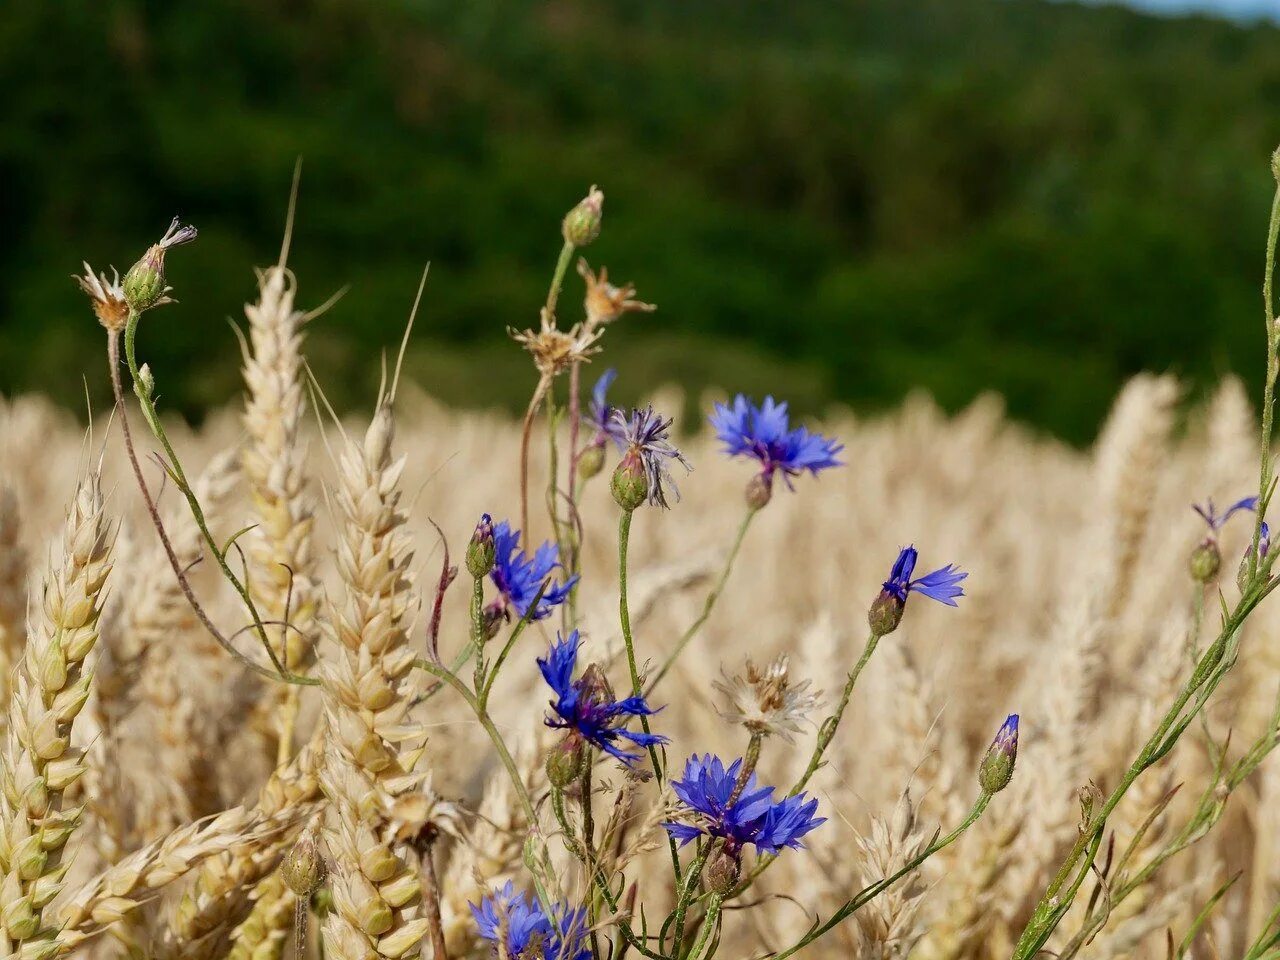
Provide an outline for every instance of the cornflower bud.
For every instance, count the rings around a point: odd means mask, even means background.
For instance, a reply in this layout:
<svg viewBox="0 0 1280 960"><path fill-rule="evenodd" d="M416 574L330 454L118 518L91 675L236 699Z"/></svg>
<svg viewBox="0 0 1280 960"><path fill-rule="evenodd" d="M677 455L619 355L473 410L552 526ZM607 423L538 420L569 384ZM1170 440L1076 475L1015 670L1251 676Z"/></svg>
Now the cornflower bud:
<svg viewBox="0 0 1280 960"><path fill-rule="evenodd" d="M1213 581L1220 570L1222 558L1218 544L1214 538L1206 538L1192 552L1189 559L1189 567L1192 578L1199 583L1207 583Z"/></svg>
<svg viewBox="0 0 1280 960"><path fill-rule="evenodd" d="M649 492L649 485L645 466L639 453L632 449L620 461L612 476L611 483L611 491L616 503L625 511L632 512L645 503Z"/></svg>
<svg viewBox="0 0 1280 960"><path fill-rule="evenodd" d="M549 781L556 788L563 789L576 781L582 775L584 755L582 738L576 731L572 731L548 753L545 766Z"/></svg>
<svg viewBox="0 0 1280 960"><path fill-rule="evenodd" d="M313 827L301 834L286 856L281 866L281 875L288 887L303 900L307 899L323 882L327 869L319 847L318 833Z"/></svg>
<svg viewBox="0 0 1280 960"><path fill-rule="evenodd" d="M496 556L492 519L488 513L482 515L476 527L466 552L466 564L468 571L474 579L481 579L493 569Z"/></svg>
<svg viewBox="0 0 1280 960"><path fill-rule="evenodd" d="M606 457L605 449L603 443L591 443L579 456L577 468L579 476L584 480L588 480L599 474L603 468Z"/></svg>
<svg viewBox="0 0 1280 960"><path fill-rule="evenodd" d="M169 248L194 241L198 233L193 226L182 226L175 217L160 242L151 246L139 261L130 268L122 282L123 294L130 309L139 313L168 301L166 295L169 289L165 284L164 266L166 253Z"/></svg>
<svg viewBox="0 0 1280 960"><path fill-rule="evenodd" d="M571 209L562 222L562 234L566 242L576 247L582 247L588 245L598 237L601 229L604 194L593 184L587 196Z"/></svg>
<svg viewBox="0 0 1280 960"><path fill-rule="evenodd" d="M772 472L761 472L752 476L745 488L745 500L749 508L753 510L759 510L767 506L771 499L772 493Z"/></svg>
<svg viewBox="0 0 1280 960"><path fill-rule="evenodd" d="M731 841L726 841L724 845L713 851L707 862L704 875L708 888L714 893L720 896L725 896L736 887L741 877L741 857L740 848Z"/></svg>
<svg viewBox="0 0 1280 960"><path fill-rule="evenodd" d="M900 623L906 604L891 592L884 589L873 602L868 613L868 621L871 632L876 636L881 637L886 636L894 632Z"/></svg>
<svg viewBox="0 0 1280 960"><path fill-rule="evenodd" d="M978 774L978 781L983 791L989 794L994 794L1004 789L1010 782L1013 774L1017 755L1019 716L1013 713L1006 719L980 763Z"/></svg>

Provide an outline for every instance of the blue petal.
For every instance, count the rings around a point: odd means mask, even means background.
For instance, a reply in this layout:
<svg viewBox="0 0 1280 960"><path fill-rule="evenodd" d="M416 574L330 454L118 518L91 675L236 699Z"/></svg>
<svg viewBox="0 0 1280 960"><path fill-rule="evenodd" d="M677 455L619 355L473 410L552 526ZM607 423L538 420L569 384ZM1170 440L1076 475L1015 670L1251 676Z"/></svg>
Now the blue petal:
<svg viewBox="0 0 1280 960"><path fill-rule="evenodd" d="M955 599L964 595L963 589L957 585L968 577L968 573L955 568L951 563L946 566L934 571L910 583L909 591L920 593L937 601L953 607L957 606Z"/></svg>

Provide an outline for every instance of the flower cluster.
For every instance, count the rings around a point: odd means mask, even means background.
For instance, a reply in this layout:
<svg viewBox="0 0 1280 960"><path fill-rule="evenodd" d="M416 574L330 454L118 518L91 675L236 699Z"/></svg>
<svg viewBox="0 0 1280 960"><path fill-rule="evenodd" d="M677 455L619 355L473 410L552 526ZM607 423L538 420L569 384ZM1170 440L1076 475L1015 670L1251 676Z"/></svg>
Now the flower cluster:
<svg viewBox="0 0 1280 960"><path fill-rule="evenodd" d="M551 645L547 657L537 659L540 672L557 697L549 703L554 713L544 720L549 727L568 730L572 742L585 741L628 765L640 758L639 753L622 749L617 742L622 739L641 748L668 743L668 738L654 734L627 730L624 725L631 718L653 715L656 711L649 707L643 696L632 696L617 700L600 670L593 665L577 680L573 679L581 642L578 630L573 630L567 638L559 638Z"/></svg>
<svg viewBox="0 0 1280 960"><path fill-rule="evenodd" d="M509 523L504 520L492 526L493 562L489 575L500 595L488 612L493 619L509 616L509 609L513 609L518 617L541 621L550 615L553 608L564 602L579 579L576 573L560 583L547 583L552 572L561 568L558 546L550 542L544 542L530 559L519 547L520 532L511 530Z"/></svg>
<svg viewBox="0 0 1280 960"><path fill-rule="evenodd" d="M784 847L801 848L801 838L825 822L825 818L815 817L818 802L802 793L774 801L774 788L760 785L753 773L739 784L743 761L739 758L726 768L721 758L708 754L704 758L695 754L688 759L682 780L671 782L672 789L683 805L685 819L664 823L666 830L683 845L703 835L724 839L727 850L736 851L749 842L761 853L776 855Z"/></svg>
<svg viewBox="0 0 1280 960"><path fill-rule="evenodd" d="M493 955L504 960L586 960L591 955L587 942L587 917L585 907L572 908L565 904L554 904L551 917L535 899L515 893L513 883L508 881L499 891L483 898L479 905L470 905L480 936L491 943Z"/></svg>

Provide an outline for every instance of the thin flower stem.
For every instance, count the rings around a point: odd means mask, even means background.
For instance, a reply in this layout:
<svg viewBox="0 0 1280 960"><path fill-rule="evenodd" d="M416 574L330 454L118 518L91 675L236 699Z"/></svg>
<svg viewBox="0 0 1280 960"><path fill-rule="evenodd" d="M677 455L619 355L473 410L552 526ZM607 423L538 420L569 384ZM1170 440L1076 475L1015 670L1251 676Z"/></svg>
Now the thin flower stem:
<svg viewBox="0 0 1280 960"><path fill-rule="evenodd" d="M633 695L641 695L641 683L636 661L628 603L628 560L629 538L633 511L623 509L619 522L618 552L619 582L619 619L627 656ZM681 874L678 850L675 839L668 834L668 843L675 881L679 885ZM663 781L663 772L656 746L651 743L647 749L660 787ZM648 716L640 715L642 727L646 734L651 733Z"/></svg>
<svg viewBox="0 0 1280 960"><path fill-rule="evenodd" d="M826 922L815 926L795 944L783 951L772 956L771 960L785 960L827 933L900 879L915 870L931 857L957 840L982 816L992 798L992 794L982 793L963 822L949 834L935 841L895 873L862 890L833 914Z"/></svg>
<svg viewBox="0 0 1280 960"><path fill-rule="evenodd" d="M703 843L685 875L679 894L676 906L668 920L673 931L672 956L679 956L684 938L685 922L687 911L695 896L702 872L712 852L722 846L721 840L708 838L707 842ZM662 934L664 940L668 927L665 923Z"/></svg>
<svg viewBox="0 0 1280 960"><path fill-rule="evenodd" d="M434 862L434 844L428 844L422 859L421 873L423 892L423 905L428 921L433 960L448 960L447 949L442 920L438 878Z"/></svg>
<svg viewBox="0 0 1280 960"><path fill-rule="evenodd" d="M319 685L320 680L292 674L281 661L270 642L261 617L246 585L232 571L223 550L210 532L203 510L188 481L177 454L167 436L155 407L151 388L144 388L136 357L135 343L139 314L131 311L125 329L125 357L144 418L157 441L162 445L167 458L166 469L187 502L192 516L203 539L216 560L224 577L238 593L253 622L254 629L278 674L277 679L300 685Z"/></svg>
<svg viewBox="0 0 1280 960"><path fill-rule="evenodd" d="M703 949L707 944L711 934L715 929L719 920L722 898L718 896L712 896L708 904L707 912L698 938L688 956L688 960L700 960Z"/></svg>
<svg viewBox="0 0 1280 960"><path fill-rule="evenodd" d="M819 734L808 765L804 773L788 793L789 797L798 795L821 765L824 754L835 735L861 673L871 658L881 638L872 632L868 638L862 654L849 674L839 703L834 713L825 719L819 729ZM776 855L767 855L760 858L750 873L730 893L726 900L741 895L777 859Z"/></svg>
<svg viewBox="0 0 1280 960"><path fill-rule="evenodd" d="M537 818L536 811L513 758L500 733L484 706L462 680L446 668L424 659L414 659L414 665L449 685L464 699L489 737L511 781L531 829L536 830Z"/></svg>
<svg viewBox="0 0 1280 960"><path fill-rule="evenodd" d="M470 629L470 644L476 652L473 674L473 687L478 691L483 690L485 668L483 650L487 639L483 613L483 577L475 577L473 581L473 587L469 607Z"/></svg>
<svg viewBox="0 0 1280 960"><path fill-rule="evenodd" d="M554 320L559 297L568 268L577 247L566 239L563 245L557 260L547 298L545 308L550 319Z"/></svg>
<svg viewBox="0 0 1280 960"><path fill-rule="evenodd" d="M201 624L213 639L242 666L265 678L277 681L281 679L279 675L249 658L232 644L213 623L195 595L187 576L186 569L179 559L159 514L159 510L141 469L125 409L123 390L119 373L120 356L118 331L108 331L108 356L114 399L119 414L126 451L137 484L143 497L146 508L183 596Z"/></svg>
<svg viewBox="0 0 1280 960"><path fill-rule="evenodd" d="M1271 494L1272 474L1271 444L1273 428L1274 388L1280 369L1280 356L1278 352L1276 318L1274 308L1273 287L1277 242L1280 232L1280 182L1273 196L1267 237L1263 285L1267 355L1267 363L1262 412L1260 485L1258 508L1256 512L1254 534L1250 553L1249 570L1251 575L1256 572L1258 565L1258 548L1261 538L1261 529Z"/></svg>
<svg viewBox="0 0 1280 960"><path fill-rule="evenodd" d="M580 781L580 802L582 818L582 843L584 856L588 862L588 868L594 872L599 869L594 840L594 824L592 800L593 782L593 769L592 754L590 748L585 748L583 768ZM597 901L595 897L589 897L587 903L590 934L590 942L592 955L595 960L601 960L600 946L596 930L598 919Z"/></svg>
<svg viewBox="0 0 1280 960"><path fill-rule="evenodd" d="M789 792L788 796L796 796L804 789L810 779L819 768L826 750L833 739L850 701L852 694L860 675L871 658L881 637L873 633L868 638L861 656L849 674L836 710L823 721L808 765L804 773Z"/></svg>
<svg viewBox="0 0 1280 960"><path fill-rule="evenodd" d="M531 532L529 528L528 496L529 446L534 418L550 386L551 378L549 374L542 374L532 396L522 424L520 463L521 528L527 542L531 539Z"/></svg>
<svg viewBox="0 0 1280 960"><path fill-rule="evenodd" d="M705 599L702 611L697 618L686 630L649 683L645 693L650 693L670 670L688 645L699 632L708 619L728 580L748 530L758 510L749 508L739 526L734 540L717 581Z"/></svg>
<svg viewBox="0 0 1280 960"><path fill-rule="evenodd" d="M487 671L482 687L477 687L479 703L486 707L494 683L502 666L522 634L532 621L544 594L550 583L549 579L543 583L526 609L525 613L513 628L497 658Z"/></svg>

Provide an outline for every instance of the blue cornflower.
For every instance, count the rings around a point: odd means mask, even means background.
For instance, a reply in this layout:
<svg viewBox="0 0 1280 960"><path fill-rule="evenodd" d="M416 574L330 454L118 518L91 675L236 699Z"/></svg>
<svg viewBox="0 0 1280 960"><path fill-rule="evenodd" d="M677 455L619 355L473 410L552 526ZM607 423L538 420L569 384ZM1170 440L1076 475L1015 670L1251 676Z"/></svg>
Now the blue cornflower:
<svg viewBox="0 0 1280 960"><path fill-rule="evenodd" d="M1256 509L1258 496L1251 496L1242 499L1233 504L1221 515L1217 514L1212 499L1207 500L1205 506L1193 505L1192 509L1206 522L1212 534L1216 534L1235 513L1242 511L1252 511Z"/></svg>
<svg viewBox="0 0 1280 960"><path fill-rule="evenodd" d="M869 619L872 630L877 636L885 636L898 627L909 593L916 592L952 607L958 606L955 599L965 594L959 585L969 575L950 564L917 579L911 580L918 558L918 553L912 545L901 549L888 580L883 583L881 592L870 608Z"/></svg>
<svg viewBox="0 0 1280 960"><path fill-rule="evenodd" d="M524 960L586 960L591 954L586 942L587 920L585 908L571 908L564 903L552 906L552 916L548 917L536 899L515 893L513 883L509 881L499 891L483 898L479 905L470 905L480 936L491 943L496 956Z"/></svg>
<svg viewBox="0 0 1280 960"><path fill-rule="evenodd" d="M573 630L567 638L558 638L551 646L545 659L539 658L537 662L544 678L557 696L550 704L555 714L545 719L547 726L570 731L570 738L579 737L628 765L642 755L624 750L617 745L619 738L641 747L666 744L669 738L650 733L629 731L622 726L632 717L653 715L656 711L648 706L643 696L631 696L617 701L601 671L592 664L577 681L573 679L581 640L577 630Z"/></svg>
<svg viewBox="0 0 1280 960"><path fill-rule="evenodd" d="M692 815L692 822L666 822L665 829L683 845L702 835L724 839L727 853L736 856L743 845L750 843L761 853L776 855L784 847L801 848L803 836L825 822L825 818L814 817L819 801L807 799L804 793L777 801L773 800L774 788L760 785L753 773L739 792L735 790L743 762L738 758L727 769L720 758L709 754L702 758L695 754L688 759L682 780L672 782L672 790Z"/></svg>
<svg viewBox="0 0 1280 960"><path fill-rule="evenodd" d="M489 576L501 595L487 610L488 617L495 621L508 615L508 607L513 608L521 619L525 617L543 585L547 581L553 570L560 569L558 547L550 542L544 542L530 559L519 547L520 532L511 530L509 523L504 520L493 526L494 564ZM550 615L552 608L564 602L579 578L576 574L559 584L548 584L529 619L540 620Z"/></svg>
<svg viewBox="0 0 1280 960"><path fill-rule="evenodd" d="M670 473L669 462L674 460L691 472L693 466L669 440L669 430L673 422L671 418L663 419L649 406L643 410L634 409L626 416L619 409L612 412L614 423L620 434L616 439L624 456L615 472L612 485L615 500L625 509L633 510L646 500L652 505L668 508L663 484L669 484L678 502L679 492Z"/></svg>
<svg viewBox="0 0 1280 960"><path fill-rule="evenodd" d="M751 457L761 462L764 489L770 489L774 472L780 472L791 489L791 479L807 470L816 476L821 470L843 465L837 458L844 445L802 427L790 428L787 402L777 403L768 395L759 407L740 393L731 405L717 404L709 420L728 455Z"/></svg>
<svg viewBox="0 0 1280 960"><path fill-rule="evenodd" d="M617 375L617 371L613 367L605 370L593 387L591 400L588 405L588 414L587 421L594 428L595 432L592 443L602 447L610 438L620 445L622 441L622 430L613 415L615 408L608 403L607 394Z"/></svg>

